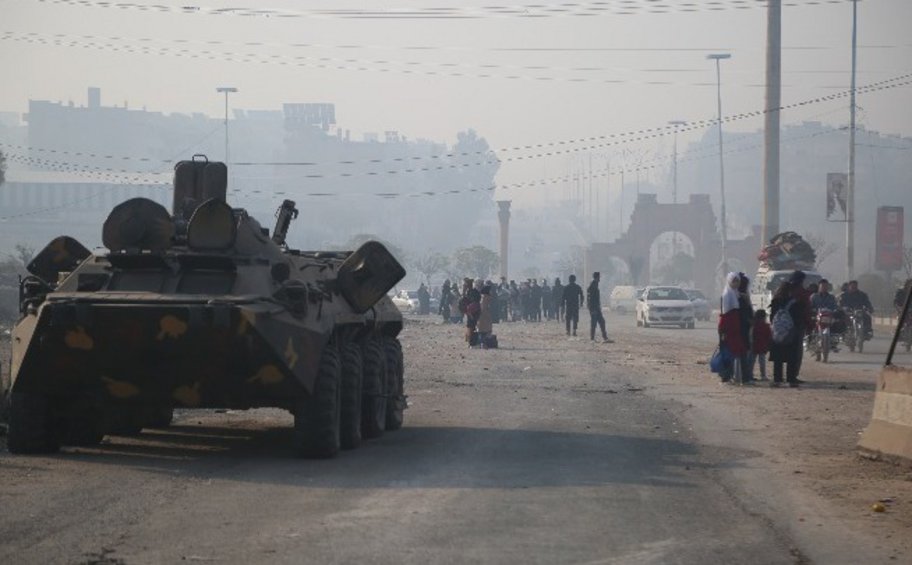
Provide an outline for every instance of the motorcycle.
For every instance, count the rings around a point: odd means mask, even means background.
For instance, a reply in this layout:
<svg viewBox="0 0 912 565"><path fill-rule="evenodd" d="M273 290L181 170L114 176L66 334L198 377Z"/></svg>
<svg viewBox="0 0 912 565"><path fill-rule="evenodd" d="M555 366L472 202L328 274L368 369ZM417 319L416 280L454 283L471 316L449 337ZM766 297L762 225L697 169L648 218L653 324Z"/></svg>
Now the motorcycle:
<svg viewBox="0 0 912 565"><path fill-rule="evenodd" d="M814 327L811 333L805 337L805 350L814 355L816 361L828 362L830 352L838 351L837 345L840 338L840 334L834 332L833 329L835 316L833 311L827 308L821 308L816 311Z"/></svg>
<svg viewBox="0 0 912 565"><path fill-rule="evenodd" d="M863 353L864 346L864 342L872 339L866 335L864 320L866 313L865 309L861 308L857 309L851 309L847 310L847 327L844 341L852 353L857 349L858 353Z"/></svg>

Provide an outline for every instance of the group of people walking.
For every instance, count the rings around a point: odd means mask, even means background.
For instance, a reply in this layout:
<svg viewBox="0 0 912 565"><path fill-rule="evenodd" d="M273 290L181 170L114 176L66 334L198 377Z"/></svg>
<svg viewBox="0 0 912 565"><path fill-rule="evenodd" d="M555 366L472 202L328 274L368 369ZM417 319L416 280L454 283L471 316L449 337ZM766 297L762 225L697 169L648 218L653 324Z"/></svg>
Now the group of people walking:
<svg viewBox="0 0 912 565"><path fill-rule="evenodd" d="M594 341L596 328L600 329L602 340L608 344L614 341L608 338L601 307L599 286L600 274L596 271L584 297L582 288L577 284L575 275L570 275L568 284L564 285L558 277L551 286L544 279L540 285L534 278L519 284L512 280L508 283L504 277L498 285L489 280L465 278L461 288L447 279L441 288L440 295L439 313L445 323L466 323L466 341L470 344L484 346L492 331L492 324L502 322L537 322L545 320L564 321L568 336L576 336L579 322L579 309L587 305L590 315L590 339Z"/></svg>

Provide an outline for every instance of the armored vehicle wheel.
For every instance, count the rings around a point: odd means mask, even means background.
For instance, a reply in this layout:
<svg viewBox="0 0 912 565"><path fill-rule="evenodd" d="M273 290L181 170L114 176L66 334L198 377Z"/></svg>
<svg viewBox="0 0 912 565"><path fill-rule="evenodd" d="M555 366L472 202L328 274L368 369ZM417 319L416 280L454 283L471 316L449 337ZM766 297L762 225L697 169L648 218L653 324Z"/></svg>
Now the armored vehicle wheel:
<svg viewBox="0 0 912 565"><path fill-rule="evenodd" d="M294 431L296 448L302 456L316 458L330 458L337 454L340 447L341 361L335 345L331 343L323 349L317 376L315 380L313 393L297 405L294 417Z"/></svg>
<svg viewBox="0 0 912 565"><path fill-rule="evenodd" d="M135 436L140 434L144 426L144 422L141 413L137 412L137 409L132 407L117 407L110 410L108 417L106 429L111 435L130 436Z"/></svg>
<svg viewBox="0 0 912 565"><path fill-rule="evenodd" d="M166 428L172 423L173 419L174 411L173 407L167 406L154 407L150 412L150 415L147 422L148 427L157 428Z"/></svg>
<svg viewBox="0 0 912 565"><path fill-rule="evenodd" d="M373 439L381 436L386 428L387 399L385 395L386 367L385 354L380 341L376 339L370 339L365 342L362 351L362 408L361 429L362 437L366 439Z"/></svg>
<svg viewBox="0 0 912 565"><path fill-rule="evenodd" d="M53 415L49 398L43 395L23 393L12 393L10 401L10 417L8 433L8 448L11 453L23 454L38 453L51 453L59 450L59 442L56 434L57 430L53 423Z"/></svg>
<svg viewBox="0 0 912 565"><path fill-rule="evenodd" d="M404 373L402 349L399 340L394 338L385 338L384 345L387 374L386 385L387 397L386 430L393 431L400 429L403 423L404 411L406 404L406 399L404 395Z"/></svg>
<svg viewBox="0 0 912 565"><path fill-rule="evenodd" d="M361 348L358 343L349 342L342 348L341 371L341 409L340 434L341 448L346 449L353 449L358 447L361 442L362 390L362 359Z"/></svg>
<svg viewBox="0 0 912 565"><path fill-rule="evenodd" d="M103 439L105 434L103 420L101 414L96 411L90 411L76 416L62 419L59 435L61 443L65 445L82 446L89 446L98 445Z"/></svg>

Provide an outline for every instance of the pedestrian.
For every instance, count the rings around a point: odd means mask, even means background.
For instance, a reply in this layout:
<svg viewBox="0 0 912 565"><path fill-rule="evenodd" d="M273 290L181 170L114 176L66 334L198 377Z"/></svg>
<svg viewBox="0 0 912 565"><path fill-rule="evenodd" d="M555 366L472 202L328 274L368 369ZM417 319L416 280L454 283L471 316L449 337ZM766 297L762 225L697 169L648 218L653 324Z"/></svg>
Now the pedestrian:
<svg viewBox="0 0 912 565"><path fill-rule="evenodd" d="M738 290L739 310L739 320L741 327L742 338L746 348L745 352L741 359L742 375L742 384L753 384L752 373L745 370L748 366L750 351L750 339L753 322L754 314L752 303L750 298L749 289L750 280L743 272L739 272L739 286Z"/></svg>
<svg viewBox="0 0 912 565"><path fill-rule="evenodd" d="M600 272L594 272L592 281L587 289L587 294L586 303L589 311L590 319L590 340L594 342L595 336L596 324L600 329L604 343L614 343L607 336L605 320L601 311L599 281L600 283Z"/></svg>
<svg viewBox="0 0 912 565"><path fill-rule="evenodd" d="M579 318L579 309L583 299L583 293L581 287L576 283L576 275L570 275L568 284L564 287L561 302L562 307L565 313L566 331L567 335L571 335L576 336Z"/></svg>
<svg viewBox="0 0 912 565"><path fill-rule="evenodd" d="M740 384L743 378L742 371L742 359L747 352L747 348L743 336L740 317L739 290L741 283L741 278L738 273L732 272L727 275L725 288L721 296L720 315L718 327L720 347L724 347L732 359L731 365L720 371L721 382L729 382L733 379Z"/></svg>
<svg viewBox="0 0 912 565"><path fill-rule="evenodd" d="M430 293L424 283L421 283L417 292L418 299L419 303L419 307L418 314L423 315L429 314L430 308Z"/></svg>
<svg viewBox="0 0 912 565"><path fill-rule="evenodd" d="M767 381L768 379L766 367L767 354L769 350L772 338L771 329L767 321L767 315L766 311L762 309L758 309L754 314L751 330L750 349L746 371L750 379L753 379L753 370L755 365L759 365L759 370L760 380Z"/></svg>
<svg viewBox="0 0 912 565"><path fill-rule="evenodd" d="M549 320L553 319L553 313L552 290L548 284L547 279L542 279L542 304L543 316L545 320Z"/></svg>
<svg viewBox="0 0 912 565"><path fill-rule="evenodd" d="M563 321L563 311L564 309L562 300L563 292L563 288L560 278L556 278L552 290L552 306L555 317L558 321Z"/></svg>
<svg viewBox="0 0 912 565"><path fill-rule="evenodd" d="M477 323L478 341L484 349L488 340L493 331L493 302L492 289L491 285L485 285L480 292L480 311Z"/></svg>
<svg viewBox="0 0 912 565"><path fill-rule="evenodd" d="M450 307L451 307L451 303L454 299L451 290L451 284L448 278L444 282L440 292L440 301L438 313L441 315L444 323L450 322L452 317Z"/></svg>
<svg viewBox="0 0 912 565"><path fill-rule="evenodd" d="M784 338L778 341L773 339L770 346L769 357L773 364L773 381L770 386L777 387L783 383L783 369L785 369L785 379L790 387L798 387L802 381L798 378L802 361L803 349L803 340L808 324L808 310L805 292L802 285L806 275L801 271L795 271L777 290L771 302L771 318L773 325L772 331L775 338L777 325L784 327L786 323L777 321L777 314L784 309L791 321L791 329Z"/></svg>
<svg viewBox="0 0 912 565"><path fill-rule="evenodd" d="M477 327L481 309L480 304L481 296L480 291L475 287L480 286L480 280L474 283L470 277L464 280L464 289L463 296L461 301L463 305L463 314L465 314L466 326L465 339L470 347L477 345L478 341Z"/></svg>
<svg viewBox="0 0 912 565"><path fill-rule="evenodd" d="M515 280L510 280L510 303L511 321L516 322L522 318L522 302L521 304L522 297L518 286Z"/></svg>
<svg viewBox="0 0 912 565"><path fill-rule="evenodd" d="M542 289L538 284L537 279L531 279L530 295L531 317L531 321L541 321L542 309Z"/></svg>

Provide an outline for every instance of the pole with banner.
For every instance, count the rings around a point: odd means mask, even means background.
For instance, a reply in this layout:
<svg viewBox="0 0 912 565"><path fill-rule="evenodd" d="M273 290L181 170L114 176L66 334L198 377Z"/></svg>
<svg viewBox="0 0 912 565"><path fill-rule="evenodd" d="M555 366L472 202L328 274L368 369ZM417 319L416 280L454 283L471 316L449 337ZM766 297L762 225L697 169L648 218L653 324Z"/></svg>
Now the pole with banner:
<svg viewBox="0 0 912 565"><path fill-rule="evenodd" d="M827 180L826 203L826 221L841 222L847 221L847 203L848 181L848 175L844 173L827 173ZM843 214L843 219L830 220L830 217L835 214L837 205L841 210Z"/></svg>
<svg viewBox="0 0 912 565"><path fill-rule="evenodd" d="M902 269L904 256L903 242L904 230L904 207L898 206L882 206L877 209L875 268L890 273Z"/></svg>

